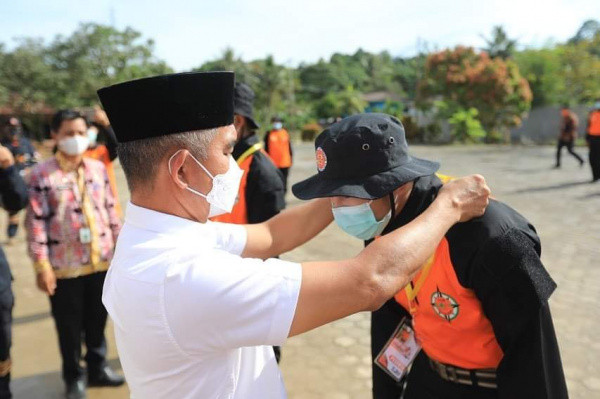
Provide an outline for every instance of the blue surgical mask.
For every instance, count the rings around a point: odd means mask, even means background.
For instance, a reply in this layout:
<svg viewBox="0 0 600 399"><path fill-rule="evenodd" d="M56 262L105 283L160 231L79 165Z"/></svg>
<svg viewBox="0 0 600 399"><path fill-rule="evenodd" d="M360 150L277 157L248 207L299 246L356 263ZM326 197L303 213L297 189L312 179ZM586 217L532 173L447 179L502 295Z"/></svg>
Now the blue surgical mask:
<svg viewBox="0 0 600 399"><path fill-rule="evenodd" d="M276 130L278 130L282 129L283 126L281 122L274 122L273 124L273 128Z"/></svg>
<svg viewBox="0 0 600 399"><path fill-rule="evenodd" d="M89 140L90 144L91 147L95 146L97 143L98 130L91 128L87 130L87 136Z"/></svg>
<svg viewBox="0 0 600 399"><path fill-rule="evenodd" d="M384 216L382 220L377 221L370 205L372 201L360 205L354 206L332 208L334 218L338 226L348 234L363 240L369 240L381 234L391 219L391 210Z"/></svg>

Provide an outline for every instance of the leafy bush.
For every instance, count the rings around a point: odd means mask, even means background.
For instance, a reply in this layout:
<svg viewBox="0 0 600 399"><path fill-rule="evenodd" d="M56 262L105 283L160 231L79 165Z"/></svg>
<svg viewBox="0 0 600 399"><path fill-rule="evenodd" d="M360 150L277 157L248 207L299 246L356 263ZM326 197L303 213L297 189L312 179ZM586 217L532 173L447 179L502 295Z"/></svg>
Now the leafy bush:
<svg viewBox="0 0 600 399"><path fill-rule="evenodd" d="M475 142L486 136L486 133L482 127L480 121L477 119L478 113L477 109L473 108L466 109L468 110L461 109L457 111L450 117L448 121L452 127L451 131L452 139L462 143Z"/></svg>

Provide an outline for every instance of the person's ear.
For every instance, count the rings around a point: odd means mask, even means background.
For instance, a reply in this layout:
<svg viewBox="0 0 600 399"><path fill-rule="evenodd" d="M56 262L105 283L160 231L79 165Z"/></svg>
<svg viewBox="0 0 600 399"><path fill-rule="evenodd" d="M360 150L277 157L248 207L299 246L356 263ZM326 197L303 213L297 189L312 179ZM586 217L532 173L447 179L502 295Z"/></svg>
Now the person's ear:
<svg viewBox="0 0 600 399"><path fill-rule="evenodd" d="M190 154L187 150L180 150L170 157L167 164L168 170L169 175L176 186L182 189L186 189L188 186L188 184L184 182L186 181L185 175L186 173L185 162L187 158Z"/></svg>

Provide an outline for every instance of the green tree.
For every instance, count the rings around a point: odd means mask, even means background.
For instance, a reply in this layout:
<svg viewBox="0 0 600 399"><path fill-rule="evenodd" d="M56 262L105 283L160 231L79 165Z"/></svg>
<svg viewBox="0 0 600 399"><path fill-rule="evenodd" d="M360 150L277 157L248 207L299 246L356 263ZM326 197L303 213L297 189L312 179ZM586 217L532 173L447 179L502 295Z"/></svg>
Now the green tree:
<svg viewBox="0 0 600 399"><path fill-rule="evenodd" d="M477 109L473 108L466 109L458 109L448 120L448 121L452 128L451 133L453 139L462 143L477 142L486 136L486 133L482 127L480 121L477 119L478 113Z"/></svg>
<svg viewBox="0 0 600 399"><path fill-rule="evenodd" d="M509 38L506 32L502 26L498 25L493 27L492 32L491 39L483 38L485 39L487 47L483 49L493 58L497 58L498 57L504 59L511 58L516 50L517 41Z"/></svg>
<svg viewBox="0 0 600 399"><path fill-rule="evenodd" d="M348 86L344 91L327 93L322 99L314 104L315 114L320 118L343 117L358 113L363 112L367 104L362 98L361 92L356 91L352 86Z"/></svg>
<svg viewBox="0 0 600 399"><path fill-rule="evenodd" d="M564 84L564 90L562 93L562 102L589 103L600 97L600 79L598 78L600 71L600 56L595 55L593 50L600 47L600 34L596 34L596 36L590 41L585 40L578 43L565 45L560 47L559 51L561 62L561 72L560 77Z"/></svg>
<svg viewBox="0 0 600 399"><path fill-rule="evenodd" d="M52 97L53 88L55 84L57 75L45 61L45 49L41 40L27 39L20 39L17 47L10 52L5 52L0 47L0 104L7 105L19 112L36 112L44 106Z"/></svg>
<svg viewBox="0 0 600 399"><path fill-rule="evenodd" d="M600 22L596 20L586 20L582 25L577 32L568 42L568 44L577 44L583 41L591 41L596 35L600 34Z"/></svg>
<svg viewBox="0 0 600 399"><path fill-rule="evenodd" d="M129 27L121 31L109 26L92 23L82 23L75 32L68 37L57 36L47 49L45 59L59 78L56 82L56 95L54 101L56 106L72 106L91 105L97 102L96 92L98 88L119 82L154 75L173 72L171 68L163 61L157 59L153 56L154 42L150 39L142 40L141 33Z"/></svg>
<svg viewBox="0 0 600 399"><path fill-rule="evenodd" d="M520 124L522 116L529 110L531 104L532 96L528 83L520 74L517 65L512 61L499 58L491 59L486 52L477 52L470 48L459 46L452 50L446 50L430 54L427 60L423 78L420 82L418 97L420 107L424 109L432 109L435 101L440 99L446 102L452 114L458 110L474 108L478 110L480 120L484 129L489 133L499 130L505 131L509 128Z"/></svg>
<svg viewBox="0 0 600 399"><path fill-rule="evenodd" d="M521 73L527 80L529 84L533 95L532 106L555 105L564 102L565 82L563 75L563 69L561 51L556 48L543 48L541 49L528 49L515 54L514 59L518 66Z"/></svg>

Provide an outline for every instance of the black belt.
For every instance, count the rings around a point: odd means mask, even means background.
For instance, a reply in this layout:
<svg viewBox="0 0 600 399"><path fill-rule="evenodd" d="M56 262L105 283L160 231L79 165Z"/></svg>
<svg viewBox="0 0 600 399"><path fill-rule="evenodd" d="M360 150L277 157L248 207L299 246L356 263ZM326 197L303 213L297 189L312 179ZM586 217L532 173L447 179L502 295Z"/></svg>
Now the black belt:
<svg viewBox="0 0 600 399"><path fill-rule="evenodd" d="M430 358L428 358L431 368L444 380L460 384L486 388L497 389L497 378L496 369L482 369L472 370L464 369L438 362Z"/></svg>

